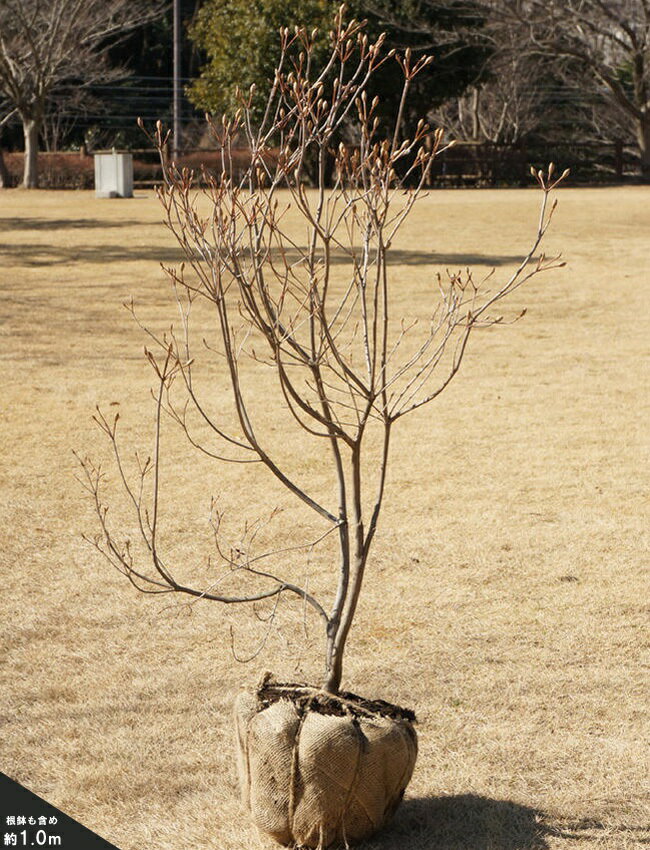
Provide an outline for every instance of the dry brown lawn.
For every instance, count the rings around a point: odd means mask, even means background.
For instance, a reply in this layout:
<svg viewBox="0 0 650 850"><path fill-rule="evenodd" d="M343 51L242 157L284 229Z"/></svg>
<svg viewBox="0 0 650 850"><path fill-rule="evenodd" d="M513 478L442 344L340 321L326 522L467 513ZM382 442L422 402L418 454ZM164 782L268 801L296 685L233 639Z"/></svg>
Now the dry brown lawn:
<svg viewBox="0 0 650 850"><path fill-rule="evenodd" d="M534 279L510 307L529 306L527 317L513 326L476 335L461 376L432 406L405 420L396 434L387 503L359 615L349 644L345 686L414 707L419 715L421 752L407 799L392 827L366 847L376 850L629 850L650 844L648 793L648 535L650 188L563 190L548 250L563 250L567 268ZM2 357L2 624L1 769L125 850L237 850L262 846L237 802L231 745L230 705L236 690L270 668L283 677L319 680L321 639L313 621L305 638L299 612L287 606L265 649L249 667L232 661L230 627L240 652L253 651L264 625L207 602L187 607L139 595L80 538L94 528L91 508L74 478L73 447L102 458L107 452L90 420L95 404L123 411L125 441L150 446L150 375L142 356L143 335L120 305L133 294L147 321L160 328L173 317L160 262L179 257L151 193L129 201L96 200L90 193L0 193ZM436 191L420 205L398 247L395 283L405 308L423 316L435 270L472 265L504 272L532 240L538 199L534 191ZM166 478L167 534L183 564L199 557L211 492L218 494L232 517L253 517L261 506L285 508L274 526L292 539L306 521L299 505L249 470L212 468L169 440ZM259 422L317 489L328 483L318 458L303 459L305 436L284 433L270 406ZM288 568L325 587L333 566L324 561L295 558ZM251 378L253 390L266 405L266 375Z"/></svg>

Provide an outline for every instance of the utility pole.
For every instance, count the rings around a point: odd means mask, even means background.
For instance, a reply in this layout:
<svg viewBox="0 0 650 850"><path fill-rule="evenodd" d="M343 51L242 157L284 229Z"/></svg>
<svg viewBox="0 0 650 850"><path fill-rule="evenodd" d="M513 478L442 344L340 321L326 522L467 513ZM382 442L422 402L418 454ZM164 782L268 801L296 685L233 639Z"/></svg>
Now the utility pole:
<svg viewBox="0 0 650 850"><path fill-rule="evenodd" d="M173 122L172 145L172 159L178 160L181 131L180 113L181 109L181 43L180 0L173 0Z"/></svg>

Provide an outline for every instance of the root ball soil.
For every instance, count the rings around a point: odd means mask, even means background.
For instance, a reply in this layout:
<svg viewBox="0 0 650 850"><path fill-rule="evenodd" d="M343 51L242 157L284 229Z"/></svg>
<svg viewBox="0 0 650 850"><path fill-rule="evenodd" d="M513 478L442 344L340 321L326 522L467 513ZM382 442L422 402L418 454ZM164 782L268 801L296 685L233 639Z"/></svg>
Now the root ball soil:
<svg viewBox="0 0 650 850"><path fill-rule="evenodd" d="M417 751L414 712L379 700L367 700L350 693L334 695L303 685L278 683L266 677L255 694L240 694L235 705L239 775L244 805L248 807L258 828L282 844L296 844L314 848L327 847L338 841L346 843L361 840L381 828L393 816L413 772Z"/></svg>

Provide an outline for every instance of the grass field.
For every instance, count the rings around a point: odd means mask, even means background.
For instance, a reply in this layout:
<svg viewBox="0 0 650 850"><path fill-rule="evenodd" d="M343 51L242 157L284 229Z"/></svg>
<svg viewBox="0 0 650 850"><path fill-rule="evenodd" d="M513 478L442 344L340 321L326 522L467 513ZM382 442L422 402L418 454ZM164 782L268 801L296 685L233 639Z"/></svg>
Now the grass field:
<svg viewBox="0 0 650 850"><path fill-rule="evenodd" d="M460 376L434 405L409 418L396 433L387 501L360 611L349 643L345 687L413 707L419 718L420 756L406 802L390 828L366 847L375 850L639 850L650 845L648 674L648 516L650 280L650 188L563 190L547 252L562 250L568 266L533 280L508 309L529 308L522 322L476 335ZM229 713L235 692L270 668L282 677L320 680L320 639L315 622L305 638L299 616L288 608L260 657L247 667L234 662L229 649L231 625L241 653L255 648L264 625L210 603L182 606L139 595L80 538L94 529L92 510L74 477L73 448L101 457L108 453L90 419L96 404L123 412L125 442L150 446L150 374L142 356L143 335L120 305L133 294L147 322L161 328L174 316L159 263L179 258L152 194L129 200L97 200L89 193L12 192L0 192L1 319L3 376L0 555L3 588L0 769L125 850L237 850L262 846L237 802ZM534 234L538 196L533 190L437 191L423 202L400 239L394 278L408 309L425 316L428 288L435 270L470 265L503 271L525 251ZM214 468L172 443L165 483L177 555L189 563L203 538L210 493L218 492L235 517L280 504L283 530L301 527L302 511L264 480L261 491L247 470ZM300 465L303 436L274 435ZM297 574L313 568L315 584L329 565L296 563ZM304 475L322 476L305 461Z"/></svg>

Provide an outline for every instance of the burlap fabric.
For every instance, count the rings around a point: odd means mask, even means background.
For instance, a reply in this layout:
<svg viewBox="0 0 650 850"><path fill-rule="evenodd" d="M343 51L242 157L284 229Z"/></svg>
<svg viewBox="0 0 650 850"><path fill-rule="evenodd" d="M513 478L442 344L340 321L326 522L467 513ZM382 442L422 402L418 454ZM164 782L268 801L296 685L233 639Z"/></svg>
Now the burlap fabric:
<svg viewBox="0 0 650 850"><path fill-rule="evenodd" d="M358 717L328 715L298 708L289 699L282 699L261 710L255 695L244 693L238 696L235 705L238 766L243 803L250 811L257 827L280 843L322 848L338 841L344 844L362 839L381 827L393 814L411 777L417 754L417 738L412 724L407 720L396 720L379 716Z"/></svg>

